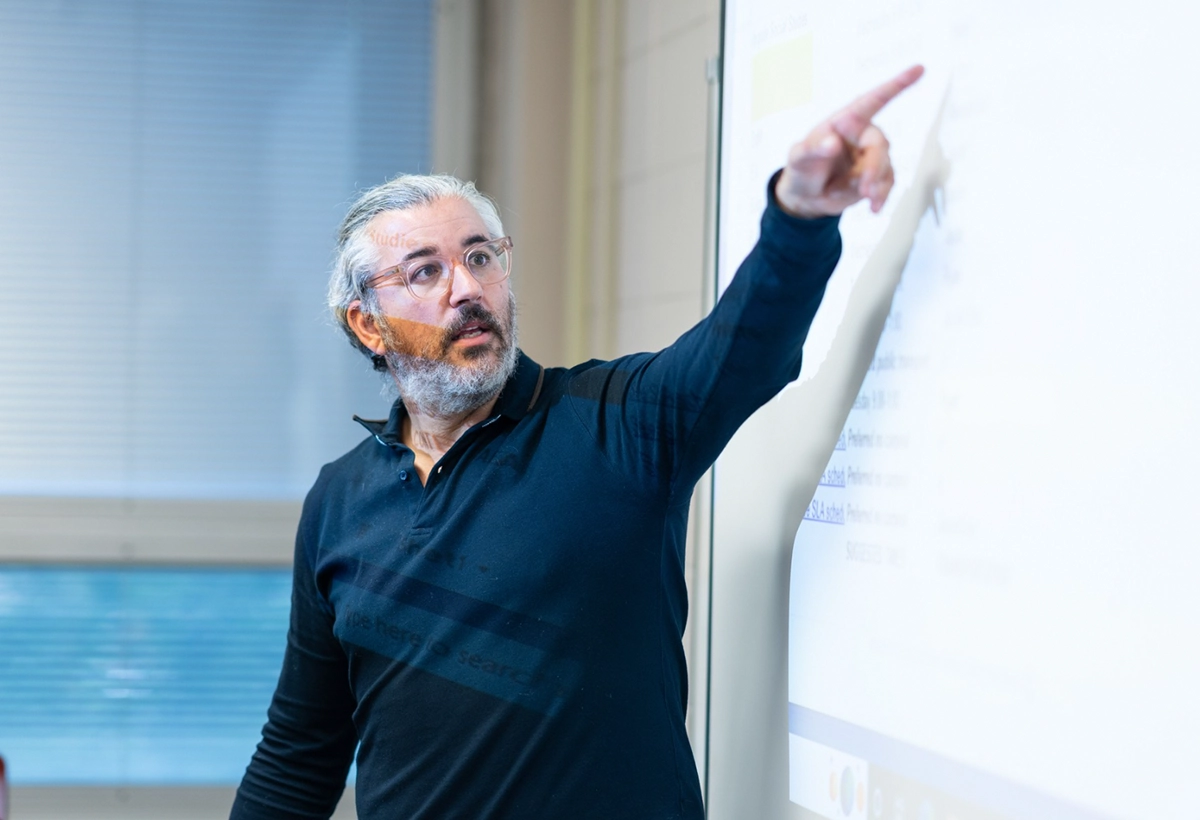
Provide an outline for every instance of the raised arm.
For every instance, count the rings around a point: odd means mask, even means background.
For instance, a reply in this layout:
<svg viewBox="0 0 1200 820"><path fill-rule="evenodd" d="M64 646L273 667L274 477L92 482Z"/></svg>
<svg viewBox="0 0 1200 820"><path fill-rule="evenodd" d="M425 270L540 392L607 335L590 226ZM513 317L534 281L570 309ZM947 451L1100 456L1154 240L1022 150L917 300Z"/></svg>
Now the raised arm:
<svg viewBox="0 0 1200 820"><path fill-rule="evenodd" d="M877 211L890 193L893 179L887 140L871 120L892 98L919 79L924 70L916 65L839 110L791 148L786 164L771 183L760 238L712 313L662 352L630 356L578 373L572 389L581 419L598 430L619 468L687 499L695 482L749 415L799 375L803 343L841 251L836 217L849 206L866 197Z"/></svg>

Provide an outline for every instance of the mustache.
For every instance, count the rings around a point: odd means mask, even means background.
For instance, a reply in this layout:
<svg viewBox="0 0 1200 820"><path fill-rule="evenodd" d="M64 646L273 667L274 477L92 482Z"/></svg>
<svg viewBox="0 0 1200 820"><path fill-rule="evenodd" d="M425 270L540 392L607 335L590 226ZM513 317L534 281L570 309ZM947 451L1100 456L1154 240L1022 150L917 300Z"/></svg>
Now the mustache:
<svg viewBox="0 0 1200 820"><path fill-rule="evenodd" d="M500 319L493 313L477 303L472 302L462 305L455 317L445 329L443 334L442 345L443 352L449 350L454 338L467 324L476 323L496 337L502 344L507 341Z"/></svg>

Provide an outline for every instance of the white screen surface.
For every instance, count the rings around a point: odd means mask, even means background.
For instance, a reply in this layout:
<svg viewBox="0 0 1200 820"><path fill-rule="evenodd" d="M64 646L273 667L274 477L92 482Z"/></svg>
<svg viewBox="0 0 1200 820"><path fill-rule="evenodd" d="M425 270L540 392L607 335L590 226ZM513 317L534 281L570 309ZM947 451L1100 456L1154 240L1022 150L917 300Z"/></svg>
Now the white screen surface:
<svg viewBox="0 0 1200 820"><path fill-rule="evenodd" d="M1189 140L1196 128L1188 39L1196 29L1196 12L1155 0L1132 9L1079 4L904 2L849 4L730 2L726 9L720 280L726 284L756 235L765 182L792 143L841 104L913 62L925 63L929 74L878 118L894 145L898 185L884 213L874 217L860 204L842 220L846 249L809 340L799 388L785 392L768 412L785 420L845 344L856 344L854 301L887 298L889 269L904 270L869 368L846 402L851 408L824 472L811 476L812 497L792 555L788 642L790 797L806 811L822 817L1191 817L1196 813L1187 787L1200 757L1200 617L1194 468L1200 449L1194 424L1200 399L1192 353L1200 344L1192 202L1200 174ZM802 468L779 458L763 481L790 482ZM948 173L937 195L928 194L933 171ZM717 500L734 481L717 467Z"/></svg>

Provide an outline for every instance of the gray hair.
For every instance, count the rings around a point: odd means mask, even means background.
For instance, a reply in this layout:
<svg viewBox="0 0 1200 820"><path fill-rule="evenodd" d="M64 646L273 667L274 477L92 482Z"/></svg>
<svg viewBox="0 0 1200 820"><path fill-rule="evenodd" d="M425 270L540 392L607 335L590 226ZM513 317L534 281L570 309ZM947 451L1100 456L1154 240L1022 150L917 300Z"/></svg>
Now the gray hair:
<svg viewBox="0 0 1200 820"><path fill-rule="evenodd" d="M366 226L378 214L390 211L403 211L451 198L461 199L472 206L494 239L504 235L503 225L495 202L477 190L474 184L449 175L423 175L405 174L364 192L351 207L339 228L335 257L329 283L327 301L335 319L354 347L371 359L377 370L387 370L384 360L362 345L347 322L347 312L352 302L361 301L364 311L377 318L378 309L374 295L363 286L378 262L378 251L366 232Z"/></svg>

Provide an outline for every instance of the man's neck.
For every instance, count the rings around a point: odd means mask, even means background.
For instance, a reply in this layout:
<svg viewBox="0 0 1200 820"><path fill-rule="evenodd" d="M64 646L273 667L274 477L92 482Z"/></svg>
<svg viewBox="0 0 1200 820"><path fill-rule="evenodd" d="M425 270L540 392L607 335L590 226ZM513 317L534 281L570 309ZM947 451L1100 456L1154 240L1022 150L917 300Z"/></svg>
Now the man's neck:
<svg viewBox="0 0 1200 820"><path fill-rule="evenodd" d="M498 398L494 396L483 405L466 413L449 416L430 414L417 407L409 408L402 425L402 442L414 452L414 464L423 485L432 468L467 430L490 416Z"/></svg>

